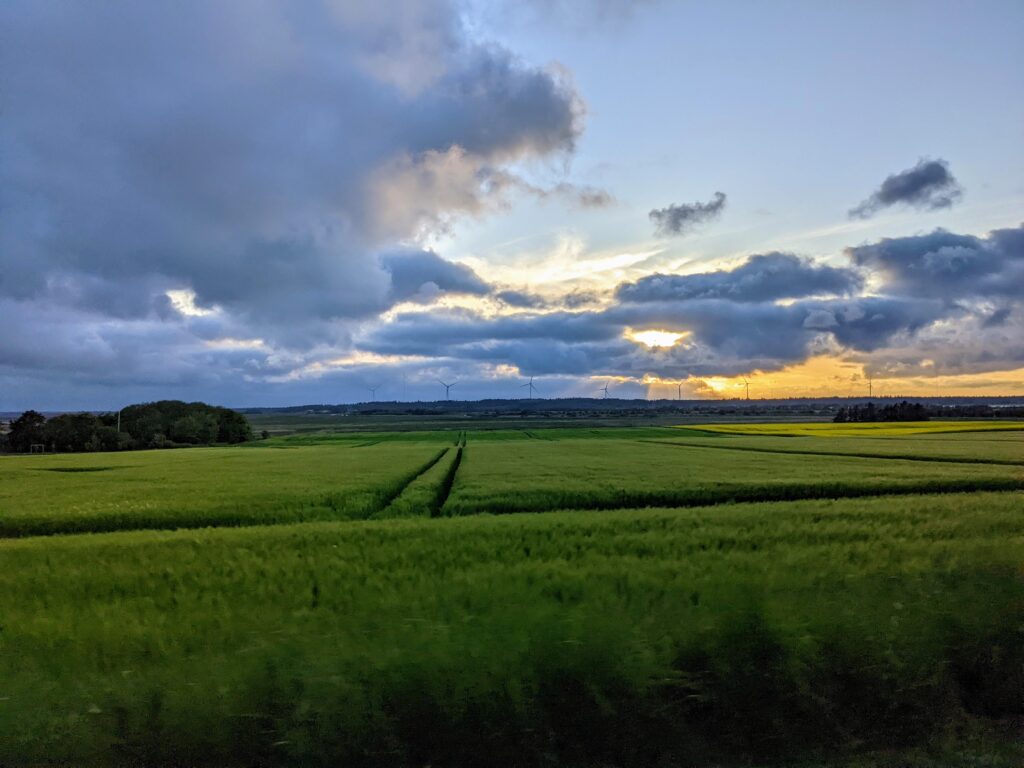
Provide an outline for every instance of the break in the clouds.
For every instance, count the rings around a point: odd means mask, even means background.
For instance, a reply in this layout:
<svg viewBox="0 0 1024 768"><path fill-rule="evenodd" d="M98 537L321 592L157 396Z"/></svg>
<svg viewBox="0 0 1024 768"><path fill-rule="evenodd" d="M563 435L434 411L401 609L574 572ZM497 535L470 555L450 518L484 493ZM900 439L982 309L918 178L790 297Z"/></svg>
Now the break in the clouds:
<svg viewBox="0 0 1024 768"><path fill-rule="evenodd" d="M849 211L850 218L866 219L887 208L898 205L908 206L920 210L939 210L949 208L961 199L963 190L951 172L947 161L922 159L913 167L887 177L878 189L871 196Z"/></svg>
<svg viewBox="0 0 1024 768"><path fill-rule="evenodd" d="M686 204L673 204L661 209L654 209L649 212L649 218L655 225L655 233L660 236L677 236L687 234L699 225L717 218L723 212L727 197L723 192L716 192L711 200L707 202L697 202Z"/></svg>

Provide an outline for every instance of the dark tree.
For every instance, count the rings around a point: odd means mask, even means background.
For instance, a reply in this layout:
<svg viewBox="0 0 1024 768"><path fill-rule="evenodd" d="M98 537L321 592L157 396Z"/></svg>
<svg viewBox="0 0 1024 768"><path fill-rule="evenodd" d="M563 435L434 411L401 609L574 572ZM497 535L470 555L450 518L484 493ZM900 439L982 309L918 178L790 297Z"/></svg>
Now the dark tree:
<svg viewBox="0 0 1024 768"><path fill-rule="evenodd" d="M854 405L840 408L833 420L837 423L858 422L886 422L927 421L929 417L928 409L922 404L903 401L896 404L886 405L880 408L876 407L874 403L870 402L865 405Z"/></svg>
<svg viewBox="0 0 1024 768"><path fill-rule="evenodd" d="M41 444L45 442L44 429L46 418L40 413L33 410L25 412L11 424L10 432L8 436L8 441L12 450L18 452L28 452L33 444Z"/></svg>

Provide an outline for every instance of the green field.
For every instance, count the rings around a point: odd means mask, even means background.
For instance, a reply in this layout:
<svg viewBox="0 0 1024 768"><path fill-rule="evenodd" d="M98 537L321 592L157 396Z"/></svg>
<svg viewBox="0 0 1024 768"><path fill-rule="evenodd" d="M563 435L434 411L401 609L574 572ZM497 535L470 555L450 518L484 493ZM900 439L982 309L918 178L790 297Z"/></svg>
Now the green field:
<svg viewBox="0 0 1024 768"><path fill-rule="evenodd" d="M768 424L764 434L709 433L707 428L433 430L421 432L306 433L235 448L0 458L0 765L695 765L965 765L1008 768L1024 761L1014 730L1024 705L1024 432L987 431L976 421L973 430L861 437Z"/></svg>
<svg viewBox="0 0 1024 768"><path fill-rule="evenodd" d="M751 423L715 424L703 424L698 427L702 430L734 434L837 437L842 436L868 436L891 437L943 434L962 432L988 432L997 431L1024 432L1024 422L962 421L928 421L923 422L853 423L833 423L829 422L809 423L755 424Z"/></svg>

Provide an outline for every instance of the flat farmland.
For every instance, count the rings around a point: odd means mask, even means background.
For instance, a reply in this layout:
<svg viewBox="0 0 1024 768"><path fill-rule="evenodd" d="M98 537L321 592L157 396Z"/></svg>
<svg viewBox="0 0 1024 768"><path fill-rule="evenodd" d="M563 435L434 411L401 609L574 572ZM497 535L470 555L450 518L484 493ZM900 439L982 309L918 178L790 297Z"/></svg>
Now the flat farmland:
<svg viewBox="0 0 1024 768"><path fill-rule="evenodd" d="M0 764L122 765L746 765L796 761L801 765L970 765L1009 768L1024 760L1014 729L1024 710L1024 432L982 431L877 436L717 434L683 428L436 430L419 433L304 434L237 448L0 458Z"/></svg>
<svg viewBox="0 0 1024 768"><path fill-rule="evenodd" d="M370 443L352 440L342 444L265 448L215 448L44 456L13 456L0 459L0 536L10 536L152 528L173 528L293 522L305 520L365 518L384 506L444 448L429 441L419 442Z"/></svg>
<svg viewBox="0 0 1024 768"><path fill-rule="evenodd" d="M635 440L617 442L571 439L561 440L519 440L474 444L469 448L445 510L452 515L485 512L540 511L563 508L615 508L660 505L689 505L735 501L779 500L895 493L1024 488L1024 450L1016 443L1004 456L1007 464L922 461L911 458L861 457L851 447L849 455L837 455L836 439L800 444L802 453L793 452L797 445L769 442L763 451L755 440L711 439L702 443L695 441ZM935 458L933 443L919 448L908 438L892 448L895 455L913 457L918 451Z"/></svg>

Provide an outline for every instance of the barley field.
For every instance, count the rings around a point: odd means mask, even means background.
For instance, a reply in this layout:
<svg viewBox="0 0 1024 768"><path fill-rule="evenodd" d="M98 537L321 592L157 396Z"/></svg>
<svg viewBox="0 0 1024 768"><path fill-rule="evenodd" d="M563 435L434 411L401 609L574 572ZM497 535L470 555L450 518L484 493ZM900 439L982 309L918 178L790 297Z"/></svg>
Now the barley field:
<svg viewBox="0 0 1024 768"><path fill-rule="evenodd" d="M1024 707L1024 431L973 427L847 434L850 425L747 425L747 432L708 427L552 429L296 435L238 448L0 458L0 765L145 765L813 765L1016 766L1024 759L1017 729Z"/></svg>

